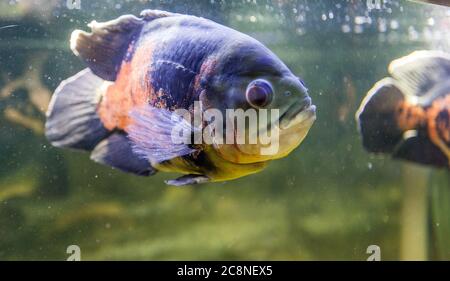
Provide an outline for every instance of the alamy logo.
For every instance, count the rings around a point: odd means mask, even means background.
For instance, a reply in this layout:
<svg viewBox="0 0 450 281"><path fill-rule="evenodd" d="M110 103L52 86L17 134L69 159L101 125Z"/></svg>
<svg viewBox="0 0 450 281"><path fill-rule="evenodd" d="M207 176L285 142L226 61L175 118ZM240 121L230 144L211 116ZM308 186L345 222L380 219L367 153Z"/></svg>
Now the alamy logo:
<svg viewBox="0 0 450 281"><path fill-rule="evenodd" d="M195 102L193 120L194 128L193 141L191 135L193 128L187 124L192 124L191 115L190 111L183 109L177 109L172 116L172 121L178 124L173 129L171 133L172 143L177 144L205 144L209 145L236 144L240 144L261 145L260 152L261 155L274 155L278 153L279 147L279 136L280 132L279 125L280 109L257 109L251 108L244 111L243 109L225 109L225 116L221 110L212 108L204 111L200 102ZM201 125L205 123L207 124L203 129Z"/></svg>
<svg viewBox="0 0 450 281"><path fill-rule="evenodd" d="M367 8L370 10L379 10L383 8L385 3L385 1L383 0L367 0Z"/></svg>
<svg viewBox="0 0 450 281"><path fill-rule="evenodd" d="M371 245L367 248L366 253L369 254L371 255L367 258L367 261L381 261L381 250L379 246L377 245Z"/></svg>
<svg viewBox="0 0 450 281"><path fill-rule="evenodd" d="M67 261L81 261L81 250L79 246L77 245L71 245L67 247L66 252L69 256L67 259Z"/></svg>
<svg viewBox="0 0 450 281"><path fill-rule="evenodd" d="M76 9L78 10L81 9L81 0L67 0L66 3L67 8L71 10Z"/></svg>

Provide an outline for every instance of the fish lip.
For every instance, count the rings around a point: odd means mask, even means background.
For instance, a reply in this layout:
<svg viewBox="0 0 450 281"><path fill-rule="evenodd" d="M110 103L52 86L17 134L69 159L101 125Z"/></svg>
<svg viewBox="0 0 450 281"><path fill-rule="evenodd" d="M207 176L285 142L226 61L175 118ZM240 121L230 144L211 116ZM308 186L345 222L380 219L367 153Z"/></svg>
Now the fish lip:
<svg viewBox="0 0 450 281"><path fill-rule="evenodd" d="M316 118L316 106L311 104L306 107L302 107L302 109L293 111L293 114L291 113L285 115L287 116L280 120L280 128L283 129L288 129L294 126L298 128L303 127L310 127L315 122Z"/></svg>
<svg viewBox="0 0 450 281"><path fill-rule="evenodd" d="M289 107L283 115L282 118L287 118L296 116L299 113L312 105L312 101L310 97L308 97L300 101L296 102Z"/></svg>
<svg viewBox="0 0 450 281"><path fill-rule="evenodd" d="M312 104L312 101L310 97L308 97L296 103L295 103L288 108L280 117L279 119L282 126L284 125L285 127L300 114L304 114L304 119L305 121L311 117L315 116L316 110L316 106Z"/></svg>

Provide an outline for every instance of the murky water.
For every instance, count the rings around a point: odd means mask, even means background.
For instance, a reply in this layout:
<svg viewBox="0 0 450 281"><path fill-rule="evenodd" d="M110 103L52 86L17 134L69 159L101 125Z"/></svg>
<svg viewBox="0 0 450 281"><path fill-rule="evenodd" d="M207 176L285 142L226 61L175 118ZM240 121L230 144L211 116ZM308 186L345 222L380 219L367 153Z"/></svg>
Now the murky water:
<svg viewBox="0 0 450 281"><path fill-rule="evenodd" d="M81 1L80 9L63 1L19 0L0 0L0 260L27 259L67 259L66 249L70 245L79 245L82 259L134 260L183 259L358 260L368 259L366 249L371 245L379 245L382 259L450 259L449 185L448 172L418 167L383 156L374 156L363 150L353 116L362 99L375 82L387 75L389 61L418 49L437 49L449 51L450 8L405 1L381 1L385 5L373 6L371 1L284 1L280 0L224 1ZM87 154L52 148L43 135L44 114L51 94L59 82L85 67L70 51L68 41L72 29L85 29L90 20L105 21L127 13L137 14L146 7L196 15L211 19L257 38L275 52L293 71L305 80L318 111L318 119L303 144L286 158L274 162L263 172L234 181L183 188L166 187L163 181L175 176L161 173L149 178L136 177L93 163Z"/></svg>

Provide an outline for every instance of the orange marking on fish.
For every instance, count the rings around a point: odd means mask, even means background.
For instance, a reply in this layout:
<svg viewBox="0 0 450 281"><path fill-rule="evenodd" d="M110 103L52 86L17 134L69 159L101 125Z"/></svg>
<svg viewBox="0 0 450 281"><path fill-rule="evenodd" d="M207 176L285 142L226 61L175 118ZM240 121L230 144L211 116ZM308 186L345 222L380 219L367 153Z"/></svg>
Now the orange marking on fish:
<svg viewBox="0 0 450 281"><path fill-rule="evenodd" d="M428 134L430 139L444 154L448 158L450 167L450 145L449 147L450 139L450 126L448 120L444 121L437 120L439 116L443 111L447 111L449 117L450 115L450 93L447 96L437 99L433 102L431 106L427 111L428 123Z"/></svg>
<svg viewBox="0 0 450 281"><path fill-rule="evenodd" d="M135 107L142 106L148 103L155 95L151 82L151 78L148 74L152 56L152 44L143 44L146 46L138 48L132 58L131 62L123 62L115 82L108 86L102 98L98 111L99 116L105 127L109 130L119 129L124 130L132 121L128 113Z"/></svg>
<svg viewBox="0 0 450 281"><path fill-rule="evenodd" d="M195 78L194 89L196 90L200 90L201 88L201 82L202 78L206 78L210 76L214 73L216 65L217 65L217 59L215 58L209 58L201 66L199 74L197 74Z"/></svg>
<svg viewBox="0 0 450 281"><path fill-rule="evenodd" d="M414 105L406 101L398 103L396 113L397 111L397 123L400 129L404 131L412 130L417 128L426 122L426 113L424 109L418 105Z"/></svg>

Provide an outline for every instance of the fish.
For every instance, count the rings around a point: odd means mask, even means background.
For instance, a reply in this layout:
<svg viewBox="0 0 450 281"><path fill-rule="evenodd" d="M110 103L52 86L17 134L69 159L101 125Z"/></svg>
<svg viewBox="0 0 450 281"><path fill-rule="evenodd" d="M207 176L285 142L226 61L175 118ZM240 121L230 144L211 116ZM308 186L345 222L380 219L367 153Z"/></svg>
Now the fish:
<svg viewBox="0 0 450 281"><path fill-rule="evenodd" d="M438 168L450 169L450 54L441 51L425 50L420 50L390 62L389 69L390 77L385 78L376 83L364 99L356 115L359 130L361 134L364 148L370 152L377 153L389 154L396 158Z"/></svg>
<svg viewBox="0 0 450 281"><path fill-rule="evenodd" d="M91 152L91 160L122 171L142 176L150 176L158 172L174 172L182 175L178 178L166 181L167 185L180 186L232 180L262 171L270 161L285 157L302 143L316 119L316 110L304 81L293 73L276 55L260 42L245 34L205 18L156 10L143 10L139 16L125 15L107 22L92 21L88 26L92 31L75 30L71 35L70 48L88 67L60 83L54 93L48 109L45 129L47 138L53 146ZM252 115L244 115L243 138L227 135L226 142L221 131L236 133L238 128L232 115L226 115L230 112L257 112L257 123L245 123ZM255 142L248 141L255 133L255 128L258 134L270 134L270 140L257 138ZM199 135L210 141L195 141ZM196 116L207 117L196 122ZM220 114L225 117L220 122Z"/></svg>

